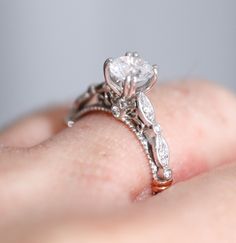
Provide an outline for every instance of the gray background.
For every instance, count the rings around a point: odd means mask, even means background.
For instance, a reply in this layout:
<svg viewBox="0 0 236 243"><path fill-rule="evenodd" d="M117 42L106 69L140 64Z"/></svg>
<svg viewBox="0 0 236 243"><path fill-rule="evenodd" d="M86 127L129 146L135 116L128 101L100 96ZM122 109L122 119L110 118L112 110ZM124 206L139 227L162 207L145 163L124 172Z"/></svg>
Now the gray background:
<svg viewBox="0 0 236 243"><path fill-rule="evenodd" d="M235 74L236 54L235 44L236 40L236 1L232 0L172 0L146 1L110 0L105 1L41 0L0 0L0 126L35 108L66 100L75 96L87 87L89 83L103 80L102 65L106 57L122 55L126 50L136 50L152 63L158 64L161 80L196 78L201 78L213 80L234 89L236 88Z"/></svg>

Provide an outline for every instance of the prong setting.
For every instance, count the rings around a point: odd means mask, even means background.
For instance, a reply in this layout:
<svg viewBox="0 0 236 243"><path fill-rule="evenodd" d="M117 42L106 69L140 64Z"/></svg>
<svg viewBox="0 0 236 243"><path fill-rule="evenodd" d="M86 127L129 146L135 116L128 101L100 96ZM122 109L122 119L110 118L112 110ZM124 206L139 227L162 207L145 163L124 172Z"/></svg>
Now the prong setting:
<svg viewBox="0 0 236 243"><path fill-rule="evenodd" d="M70 127L81 117L89 111L103 111L111 113L117 119L123 122L135 133L141 144L148 159L154 182L152 187L154 194L166 189L172 184L172 172L169 166L169 147L164 137L163 137L161 128L159 124L156 120L154 108L145 93L151 89L151 88L157 81L158 70L156 65L151 65L142 59L137 52L127 52L124 56L114 59L108 58L104 64L104 72L105 82L98 85L92 86L81 96L76 101L67 121L67 125Z"/></svg>
<svg viewBox="0 0 236 243"><path fill-rule="evenodd" d="M127 56L132 57L133 55L133 53L129 51L128 50L125 54L125 56Z"/></svg>
<svg viewBox="0 0 236 243"><path fill-rule="evenodd" d="M109 72L109 67L113 60L111 59L113 58L108 58L104 63L104 64L103 68L104 72L105 81L108 85L109 86L111 82L111 80Z"/></svg>
<svg viewBox="0 0 236 243"><path fill-rule="evenodd" d="M130 74L129 76L127 76L124 83L123 92L123 97L127 98L128 99L135 95L136 87L136 77L132 77Z"/></svg>
<svg viewBox="0 0 236 243"><path fill-rule="evenodd" d="M124 82L123 91L123 96L125 97L129 97L129 93L131 84L131 79L133 78L129 75L128 75L125 80Z"/></svg>
<svg viewBox="0 0 236 243"><path fill-rule="evenodd" d="M136 92L136 86L137 80L136 82L136 77L133 77L130 82L130 87L128 97L130 98L134 96Z"/></svg>
<svg viewBox="0 0 236 243"><path fill-rule="evenodd" d="M141 92L145 92L149 90L153 85L156 81L157 77L157 73L155 67L151 66L148 62L141 58L137 52L126 52L125 56L118 57L112 60L110 59L106 60L104 67L104 72L106 83L110 86L113 91L119 95L123 93L127 95L131 96L136 93ZM124 87L128 87L124 84L128 78L132 83L132 85L130 94L126 91L123 90Z"/></svg>
<svg viewBox="0 0 236 243"><path fill-rule="evenodd" d="M157 77L158 73L158 68L156 64L155 64L152 66L153 68L154 73Z"/></svg>
<svg viewBox="0 0 236 243"><path fill-rule="evenodd" d="M113 62L113 59L112 58L108 58L104 63L104 68L103 66L104 74L105 82L108 86L109 87L116 93L118 94L122 93L120 91L114 83L112 79L111 80L110 71L110 66Z"/></svg>
<svg viewBox="0 0 236 243"><path fill-rule="evenodd" d="M133 56L135 57L139 57L139 56L138 52L133 52Z"/></svg>

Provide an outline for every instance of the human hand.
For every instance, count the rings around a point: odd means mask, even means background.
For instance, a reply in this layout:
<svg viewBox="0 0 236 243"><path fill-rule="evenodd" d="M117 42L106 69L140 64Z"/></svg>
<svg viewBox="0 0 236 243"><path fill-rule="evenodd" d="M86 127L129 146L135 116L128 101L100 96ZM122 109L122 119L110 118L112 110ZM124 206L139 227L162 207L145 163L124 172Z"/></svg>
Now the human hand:
<svg viewBox="0 0 236 243"><path fill-rule="evenodd" d="M63 120L67 112L67 107L61 107L38 113L22 120L3 131L0 135L1 150L0 155L0 232L1 242L69 242L167 242L232 242L236 241L234 232L236 208L236 100L234 96L220 87L201 82L183 82L160 86L149 96L157 109L157 115L169 144L171 153L171 164L174 174L174 186L154 197L150 197L150 169L140 145L134 136L125 126L108 115L101 113L88 114L71 129L65 128Z"/></svg>

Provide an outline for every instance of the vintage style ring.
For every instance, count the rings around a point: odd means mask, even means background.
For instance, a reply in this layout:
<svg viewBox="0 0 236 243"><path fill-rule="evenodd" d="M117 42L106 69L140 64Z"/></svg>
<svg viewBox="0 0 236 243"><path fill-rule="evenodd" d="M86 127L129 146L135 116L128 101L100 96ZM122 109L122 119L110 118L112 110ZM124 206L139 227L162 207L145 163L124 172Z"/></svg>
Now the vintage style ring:
<svg viewBox="0 0 236 243"><path fill-rule="evenodd" d="M114 59L108 58L104 64L104 70L105 82L97 85L90 86L86 92L77 98L71 111L67 119L67 124L70 128L77 120L90 111L102 111L110 113L117 119L123 122L135 133L143 148L149 162L153 180L151 185L153 194L163 191L172 184L172 171L169 167L169 149L166 141L162 134L161 128L156 119L153 106L145 93L157 82L157 69L156 65L151 65L145 61L135 52L128 52L123 56Z"/></svg>

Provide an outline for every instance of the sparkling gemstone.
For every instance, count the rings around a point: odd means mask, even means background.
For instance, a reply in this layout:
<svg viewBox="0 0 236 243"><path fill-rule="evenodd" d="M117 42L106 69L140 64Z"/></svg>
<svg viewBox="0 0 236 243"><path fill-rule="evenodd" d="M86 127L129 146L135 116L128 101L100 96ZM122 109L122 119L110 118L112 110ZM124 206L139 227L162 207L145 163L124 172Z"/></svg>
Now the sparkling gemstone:
<svg viewBox="0 0 236 243"><path fill-rule="evenodd" d="M136 84L137 88L143 88L150 78L154 75L153 68L148 62L144 60L140 57L130 56L122 56L113 60L110 65L109 70L112 81L122 89L123 85L123 83L125 80L127 76L136 77Z"/></svg>
<svg viewBox="0 0 236 243"><path fill-rule="evenodd" d="M156 151L158 160L160 164L164 167L168 166L169 160L169 149L165 139L160 135L156 137Z"/></svg>
<svg viewBox="0 0 236 243"><path fill-rule="evenodd" d="M163 174L166 180L167 180L171 179L172 175L172 173L171 169L164 169Z"/></svg>
<svg viewBox="0 0 236 243"><path fill-rule="evenodd" d="M119 99L118 103L119 101L119 107L122 109L127 108L128 104L126 100L122 98L120 99Z"/></svg>
<svg viewBox="0 0 236 243"><path fill-rule="evenodd" d="M159 134L161 132L161 128L159 124L155 124L154 126L153 124L153 129L155 133L155 134Z"/></svg>
<svg viewBox="0 0 236 243"><path fill-rule="evenodd" d="M141 113L143 118L150 124L154 124L155 122L155 116L154 109L150 101L147 96L143 93L139 93L137 101L138 102L138 106L139 110Z"/></svg>
<svg viewBox="0 0 236 243"><path fill-rule="evenodd" d="M120 110L118 106L113 106L111 109L113 116L117 118L120 116Z"/></svg>

